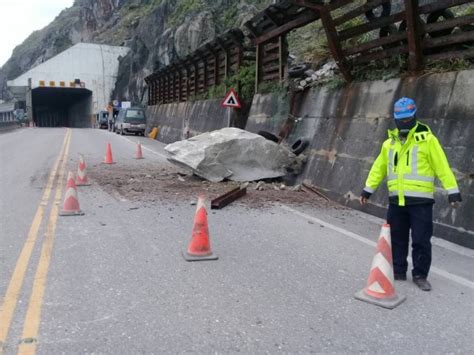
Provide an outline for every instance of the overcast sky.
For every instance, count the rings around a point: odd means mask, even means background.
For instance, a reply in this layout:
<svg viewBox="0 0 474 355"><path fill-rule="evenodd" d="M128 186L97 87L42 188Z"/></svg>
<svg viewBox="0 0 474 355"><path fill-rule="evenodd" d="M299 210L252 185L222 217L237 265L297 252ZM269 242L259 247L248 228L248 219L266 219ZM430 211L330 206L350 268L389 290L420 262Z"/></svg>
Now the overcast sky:
<svg viewBox="0 0 474 355"><path fill-rule="evenodd" d="M21 43L34 31L43 28L47 25L65 8L72 6L74 0L0 0L0 67L9 59L14 48Z"/></svg>

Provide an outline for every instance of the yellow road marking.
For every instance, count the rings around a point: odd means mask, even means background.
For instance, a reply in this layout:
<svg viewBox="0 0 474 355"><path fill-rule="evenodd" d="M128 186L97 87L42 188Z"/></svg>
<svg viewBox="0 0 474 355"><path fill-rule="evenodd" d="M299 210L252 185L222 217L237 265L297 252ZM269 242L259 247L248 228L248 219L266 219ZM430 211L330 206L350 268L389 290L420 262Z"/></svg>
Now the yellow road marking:
<svg viewBox="0 0 474 355"><path fill-rule="evenodd" d="M19 347L18 354L34 354L36 351L38 333L40 322L41 312L48 272L52 254L57 220L61 199L66 165L70 142L70 134L69 136L60 169L59 174L54 201L51 210L47 228L45 233L39 261L33 283L33 286L23 327L22 340Z"/></svg>
<svg viewBox="0 0 474 355"><path fill-rule="evenodd" d="M30 227L27 238L16 264L15 268L9 283L3 302L0 307L0 354L3 354L3 346L6 341L14 312L15 311L18 299L32 252L37 239L39 229L43 219L45 209L48 203L52 190L54 181L57 173L58 167L65 150L70 134L70 130L68 130L65 135L59 156L55 162L47 181L46 187Z"/></svg>

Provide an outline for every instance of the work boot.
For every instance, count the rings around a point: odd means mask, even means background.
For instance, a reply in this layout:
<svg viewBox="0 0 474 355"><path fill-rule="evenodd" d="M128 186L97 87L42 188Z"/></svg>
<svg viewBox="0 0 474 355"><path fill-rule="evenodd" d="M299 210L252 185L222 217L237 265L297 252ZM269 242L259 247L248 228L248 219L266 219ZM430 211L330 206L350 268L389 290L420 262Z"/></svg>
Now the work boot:
<svg viewBox="0 0 474 355"><path fill-rule="evenodd" d="M429 291L432 289L431 285L425 277L419 276L415 276L413 277L413 281L421 290L425 291Z"/></svg>
<svg viewBox="0 0 474 355"><path fill-rule="evenodd" d="M407 279L406 273L395 273L394 275L394 279L397 280L402 281L406 281Z"/></svg>

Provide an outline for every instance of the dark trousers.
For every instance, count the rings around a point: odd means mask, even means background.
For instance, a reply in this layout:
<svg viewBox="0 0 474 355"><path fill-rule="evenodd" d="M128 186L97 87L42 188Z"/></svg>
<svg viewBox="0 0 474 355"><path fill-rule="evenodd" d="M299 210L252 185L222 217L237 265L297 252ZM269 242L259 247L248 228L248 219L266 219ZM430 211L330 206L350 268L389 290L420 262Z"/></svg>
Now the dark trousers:
<svg viewBox="0 0 474 355"><path fill-rule="evenodd" d="M428 275L431 263L431 238L433 230L433 222L432 218L433 204L426 204L403 206L394 205L390 204L388 209L387 220L391 228L391 236L394 273L403 274L407 272L408 265L407 261L409 242L410 229L411 229L412 245L412 257L413 265L412 276L427 277Z"/></svg>

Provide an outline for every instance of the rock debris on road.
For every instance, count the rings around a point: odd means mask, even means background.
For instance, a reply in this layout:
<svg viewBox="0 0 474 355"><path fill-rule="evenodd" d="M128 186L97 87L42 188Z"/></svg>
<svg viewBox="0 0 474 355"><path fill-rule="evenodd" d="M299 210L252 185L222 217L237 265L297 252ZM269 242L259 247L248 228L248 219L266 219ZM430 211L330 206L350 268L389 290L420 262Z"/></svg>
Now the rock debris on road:
<svg viewBox="0 0 474 355"><path fill-rule="evenodd" d="M89 175L91 179L110 193L117 193L128 200L148 202L163 199L170 201L186 201L197 198L198 195L203 194L209 199L215 198L241 185L237 182L229 181L214 183L202 179L171 165L150 163L141 166L93 165ZM345 209L340 205L332 202L328 202L314 193L308 192L285 185L282 181L271 181L266 183L262 181L248 184L247 189L247 195L239 199L237 203L254 208L260 208L275 203L284 203L292 205L298 205L303 204L309 206L332 209Z"/></svg>

